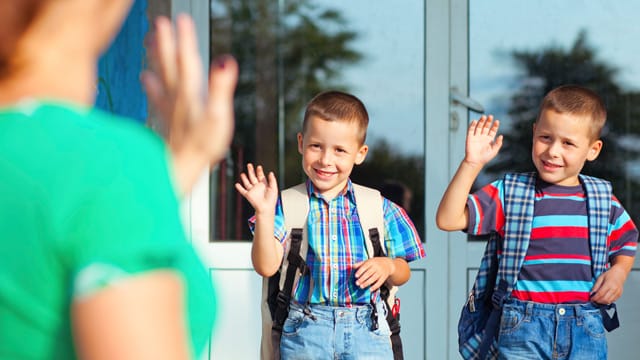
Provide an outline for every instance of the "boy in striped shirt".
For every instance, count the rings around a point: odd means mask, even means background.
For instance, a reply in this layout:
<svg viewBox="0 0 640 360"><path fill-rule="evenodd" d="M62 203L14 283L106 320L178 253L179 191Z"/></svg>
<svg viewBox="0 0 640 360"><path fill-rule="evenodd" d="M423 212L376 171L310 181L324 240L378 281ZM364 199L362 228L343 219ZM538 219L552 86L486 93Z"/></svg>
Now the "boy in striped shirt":
<svg viewBox="0 0 640 360"><path fill-rule="evenodd" d="M302 167L308 178L306 182L309 201L308 230L309 251L305 260L310 271L295 286L288 317L283 326L280 348L281 359L347 359L356 358L379 359L393 359L389 327L384 316L380 316L376 326L372 324L372 306L376 306L378 315L383 313L378 289L386 282L399 287L411 278L408 262L423 258L425 254L415 227L403 209L387 199L383 199L383 212L385 227L381 239L387 250L387 257L369 257L366 250L364 234L359 222L353 186L349 177L354 166L362 163L368 151L365 141L369 118L366 109L360 100L352 95L337 91L328 91L319 94L310 101L306 108L301 132L297 134L299 152L302 156ZM286 232L276 179L273 173L265 174L261 166L248 165L236 188L253 206L256 214L249 220L253 232L252 259L254 269L263 277L273 276L281 266Z"/></svg>
<svg viewBox="0 0 640 360"><path fill-rule="evenodd" d="M617 300L622 293L624 283L634 263L638 234L636 227L616 197L612 195L607 238L609 268L595 280L592 273L586 193L578 177L585 162L596 160L603 144L599 137L607 117L604 104L598 95L583 87L568 85L556 88L548 93L543 100L534 126L532 156L537 175L533 217L529 246L515 286L504 308L498 342L499 357L503 359L574 358L607 359L607 345L600 312L595 304L610 304ZM486 234L495 231L504 236L505 215L503 211L503 180L498 180L469 195L471 187L484 165L496 156L502 144L502 135L497 136L499 121L491 116L483 116L470 124L467 136L465 157L444 194L439 207L436 221L439 228L449 231L462 230L475 235Z"/></svg>

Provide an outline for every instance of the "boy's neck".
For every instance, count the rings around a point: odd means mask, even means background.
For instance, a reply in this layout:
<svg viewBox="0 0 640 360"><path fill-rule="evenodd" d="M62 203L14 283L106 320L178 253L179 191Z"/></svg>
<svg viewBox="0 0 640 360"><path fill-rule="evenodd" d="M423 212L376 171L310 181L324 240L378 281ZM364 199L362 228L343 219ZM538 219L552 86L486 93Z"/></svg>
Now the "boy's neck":
<svg viewBox="0 0 640 360"><path fill-rule="evenodd" d="M308 180L313 186L313 191L327 201L331 201L340 194L346 191L349 181L348 179L344 183L323 191L312 181Z"/></svg>

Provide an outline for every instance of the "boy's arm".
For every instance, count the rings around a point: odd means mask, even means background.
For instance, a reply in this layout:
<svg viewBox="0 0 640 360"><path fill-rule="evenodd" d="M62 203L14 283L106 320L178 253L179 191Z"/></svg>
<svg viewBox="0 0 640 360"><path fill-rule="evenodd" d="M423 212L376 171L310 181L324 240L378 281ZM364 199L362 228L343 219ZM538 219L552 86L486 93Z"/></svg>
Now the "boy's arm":
<svg viewBox="0 0 640 360"><path fill-rule="evenodd" d="M502 145L503 135L496 136L499 126L499 121L493 119L492 115L487 116L483 115L479 120L474 120L469 126L466 140L465 157L458 168L448 187L443 195L436 214L436 224L442 230L450 231L467 229L468 224L468 210L466 206L468 196L475 180L485 164L495 157Z"/></svg>
<svg viewBox="0 0 640 360"><path fill-rule="evenodd" d="M612 265L608 270L600 275L593 286L591 293L591 301L600 304L609 304L614 302L622 295L624 283L633 266L635 257L633 256L619 255L611 260Z"/></svg>
<svg viewBox="0 0 640 360"><path fill-rule="evenodd" d="M387 281L390 285L399 286L405 284L410 278L411 273L410 268L406 260L402 258L393 258L395 259L390 259L395 267L388 277Z"/></svg>
<svg viewBox="0 0 640 360"><path fill-rule="evenodd" d="M280 267L284 251L283 247L279 240L274 235L274 214L264 214L259 216L256 212L256 220L251 251L252 263L254 268L258 274L265 277L269 277L275 274Z"/></svg>
<svg viewBox="0 0 640 360"><path fill-rule="evenodd" d="M274 227L275 211L278 195L278 188L275 176L271 171L266 177L262 166L258 166L254 169L253 164L247 164L247 173L241 173L241 183L236 183L235 186L238 192L249 201L255 211L255 223L254 236L251 253L253 266L257 273L263 276L268 277L276 273L280 265L283 255L283 248L280 242L274 236Z"/></svg>
<svg viewBox="0 0 640 360"><path fill-rule="evenodd" d="M380 256L371 258L354 265L355 269L356 285L362 288L370 287L373 292L381 287L385 282L393 286L399 286L405 283L410 279L411 273L408 262L425 257L422 243L413 223L403 208L383 197L383 213L385 225L384 234L384 241L387 251L386 256Z"/></svg>
<svg viewBox="0 0 640 360"><path fill-rule="evenodd" d="M462 230L468 228L468 210L466 204L469 193L474 182L482 168L482 165L472 164L463 159L456 172L444 193L438 208L436 215L436 223L439 229L447 231Z"/></svg>

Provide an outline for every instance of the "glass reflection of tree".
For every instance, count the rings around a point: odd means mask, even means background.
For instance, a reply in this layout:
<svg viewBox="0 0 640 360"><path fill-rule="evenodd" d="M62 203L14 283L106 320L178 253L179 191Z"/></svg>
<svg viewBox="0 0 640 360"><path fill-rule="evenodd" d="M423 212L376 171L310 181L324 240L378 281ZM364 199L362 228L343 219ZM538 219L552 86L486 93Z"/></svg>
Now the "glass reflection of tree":
<svg viewBox="0 0 640 360"><path fill-rule="evenodd" d="M408 187L412 192L411 200L408 213L422 239L424 240L424 187L425 179L424 158L422 154L404 155L384 140L380 140L370 145L370 149L365 162L361 165L354 168L352 178L354 182L367 186L379 189L383 187L384 183L388 181L397 181Z"/></svg>
<svg viewBox="0 0 640 360"><path fill-rule="evenodd" d="M304 107L314 94L329 88L348 90L338 82L342 67L358 62L362 56L350 47L357 34L346 29L346 22L339 11L319 7L310 1L279 1L267 0L245 1L222 0L212 3L212 33L211 42L212 56L223 53L231 53L238 59L240 66L240 77L235 98L236 132L230 157L226 162L227 171L221 171L217 192L219 200L235 199L218 205L214 238L248 238L245 219L251 214L251 209L245 202L238 200L232 185L246 162L262 163L267 170L286 175L284 182L281 175L278 180L281 188L299 183L303 178L296 142L296 134L299 130ZM285 169L278 169L280 134L284 136L284 159L280 159Z"/></svg>
<svg viewBox="0 0 640 360"><path fill-rule="evenodd" d="M640 114L640 93L626 90L618 83L618 69L605 61L598 58L595 49L588 45L586 32L582 31L578 35L571 48L567 49L552 46L535 51L512 51L511 55L517 67L522 70L522 76L519 80L519 87L511 97L511 102L508 112L512 120L509 130L506 130L504 144L499 157L485 169L493 178L507 171L530 171L534 170L530 155L531 147L532 125L536 117L539 104L546 93L557 86L570 83L586 86L600 94L605 101L608 112L607 126L603 133L604 148L597 160L586 165L583 173L608 179L613 183L614 192L637 223L640 215L640 189L638 181L630 172L632 163L639 156L640 149L637 145L640 133L640 122L634 121Z"/></svg>

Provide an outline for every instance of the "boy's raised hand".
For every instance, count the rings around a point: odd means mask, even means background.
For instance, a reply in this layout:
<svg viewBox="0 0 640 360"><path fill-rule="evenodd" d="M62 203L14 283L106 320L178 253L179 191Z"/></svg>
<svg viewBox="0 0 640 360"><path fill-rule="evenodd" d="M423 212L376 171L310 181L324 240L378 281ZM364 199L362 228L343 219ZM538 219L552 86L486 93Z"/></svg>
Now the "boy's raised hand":
<svg viewBox="0 0 640 360"><path fill-rule="evenodd" d="M255 168L250 162L247 166L247 172L240 174L241 182L235 184L235 188L243 197L247 199L254 209L256 214L269 212L273 213L277 202L278 194L278 188L275 176L272 171L265 177L263 167L259 165Z"/></svg>
<svg viewBox="0 0 640 360"><path fill-rule="evenodd" d="M502 135L497 136L499 121L494 119L492 115L483 115L477 120L472 121L469 125L466 139L465 156L444 193L436 214L436 223L439 228L446 231L453 231L466 229L469 222L469 216L466 204L469 193L476 178L486 164L496 156L502 145L503 139Z"/></svg>
<svg viewBox="0 0 640 360"><path fill-rule="evenodd" d="M496 136L499 126L499 120L494 119L492 115L483 115L477 120L473 120L469 126L466 140L465 161L470 164L483 166L496 156L502 145L503 135Z"/></svg>

